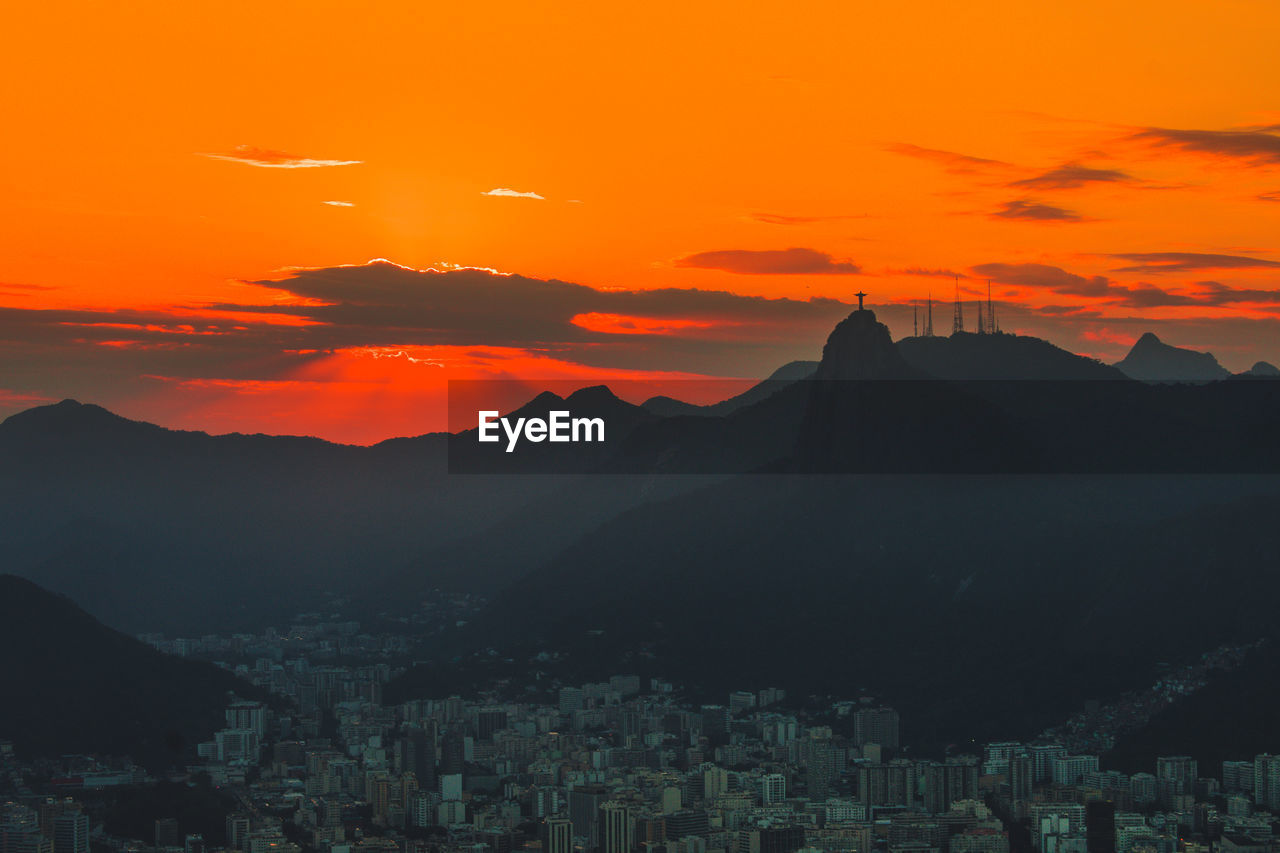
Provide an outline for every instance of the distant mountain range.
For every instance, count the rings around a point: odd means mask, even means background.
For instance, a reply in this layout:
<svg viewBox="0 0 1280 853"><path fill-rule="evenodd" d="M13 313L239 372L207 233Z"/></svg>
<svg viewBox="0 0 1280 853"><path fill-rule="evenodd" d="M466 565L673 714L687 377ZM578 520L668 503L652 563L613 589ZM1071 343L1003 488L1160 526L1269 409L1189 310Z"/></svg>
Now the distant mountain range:
<svg viewBox="0 0 1280 853"><path fill-rule="evenodd" d="M1038 339L1003 334L893 340L868 310L854 313L834 330L819 362L794 362L744 394L707 408L658 397L633 406L601 386L530 400L526 416L564 407L611 423L610 444L571 455L545 444L527 454L488 453L469 435L428 434L360 448L298 438L174 432L70 401L25 412L0 424L0 540L11 570L64 594L115 626L185 634L279 623L297 610L338 606L370 623L412 610L434 586L479 591L496 600L469 628L441 641L441 657L494 646L516 656L554 648L586 678L639 668L683 681L712 698L728 687L784 686L798 691L877 692L904 709L909 741L950 744L971 736L1031 734L1093 699L1146 685L1158 662L1277 633L1269 606L1280 589L1271 569L1280 503L1280 389L1261 366L1247 380L1154 369L1135 382L1122 365L1153 364L1174 348L1147 341L1116 367L1072 354ZM432 667L420 667L391 689L401 695L431 692Z"/></svg>
<svg viewBox="0 0 1280 853"><path fill-rule="evenodd" d="M1171 346L1161 341L1155 334L1148 332L1141 336L1126 356L1116 366L1129 377L1148 382L1207 382L1228 378L1231 374L1227 369L1221 366L1212 354Z"/></svg>
<svg viewBox="0 0 1280 853"><path fill-rule="evenodd" d="M102 625L65 598L49 593L29 581L10 575L0 575L0 681L9 687L8 699L0 704L0 739L12 740L23 757L77 753L128 755L154 770L167 770L194 758L194 746L222 726L222 711L233 694L243 698L258 698L262 691L211 664L187 661L164 654Z"/></svg>

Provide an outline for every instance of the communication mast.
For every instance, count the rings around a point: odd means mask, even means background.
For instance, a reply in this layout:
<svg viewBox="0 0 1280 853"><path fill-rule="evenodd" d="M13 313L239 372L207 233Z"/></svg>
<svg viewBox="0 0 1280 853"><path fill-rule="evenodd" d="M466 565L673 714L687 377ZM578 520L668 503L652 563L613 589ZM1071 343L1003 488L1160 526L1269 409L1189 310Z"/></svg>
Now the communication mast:
<svg viewBox="0 0 1280 853"><path fill-rule="evenodd" d="M959 333L964 331L964 327L963 312L959 294L958 283L958 277L955 278L954 314L953 319L953 334Z"/></svg>

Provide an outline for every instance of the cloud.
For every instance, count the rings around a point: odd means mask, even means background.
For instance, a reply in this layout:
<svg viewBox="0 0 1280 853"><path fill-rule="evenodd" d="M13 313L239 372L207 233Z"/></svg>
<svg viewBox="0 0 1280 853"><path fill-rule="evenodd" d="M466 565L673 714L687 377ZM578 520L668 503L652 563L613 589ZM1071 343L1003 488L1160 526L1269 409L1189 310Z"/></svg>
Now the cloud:
<svg viewBox="0 0 1280 853"><path fill-rule="evenodd" d="M27 407L52 402L53 398L47 397L42 395L16 391L0 387L0 406L11 407Z"/></svg>
<svg viewBox="0 0 1280 853"><path fill-rule="evenodd" d="M523 198L541 200L545 200L543 196L535 192L523 192L507 188L497 188L480 193L486 196L500 197Z"/></svg>
<svg viewBox="0 0 1280 853"><path fill-rule="evenodd" d="M1237 159L1255 165L1280 164L1280 136L1259 130L1188 130L1150 127L1133 134L1131 138L1161 148L1171 148L1191 153L1207 155L1220 158Z"/></svg>
<svg viewBox="0 0 1280 853"><path fill-rule="evenodd" d="M857 274L861 272L860 266L847 260L837 260L827 253L808 248L795 247L782 250L722 250L697 253L674 261L676 267L719 270L739 274L758 275L821 274Z"/></svg>
<svg viewBox="0 0 1280 853"><path fill-rule="evenodd" d="M1074 211L1024 198L1007 202L999 209L989 215L994 218L1017 220L1026 220L1048 222L1078 222L1083 221L1082 217Z"/></svg>
<svg viewBox="0 0 1280 853"><path fill-rule="evenodd" d="M967 274L949 269L937 268L908 267L908 268L887 271L892 274L932 277L957 278L969 279Z"/></svg>
<svg viewBox="0 0 1280 853"><path fill-rule="evenodd" d="M1047 290L1062 294L1085 296L1105 296L1110 294L1112 285L1109 279L1100 275L1087 277L1072 273L1058 267L1035 263L1008 264L1004 263L987 263L976 265L971 268L978 276L990 279L998 283Z"/></svg>
<svg viewBox="0 0 1280 853"><path fill-rule="evenodd" d="M1256 196L1257 200L1269 202L1280 202L1280 191L1270 191L1272 192L1261 193Z"/></svg>
<svg viewBox="0 0 1280 853"><path fill-rule="evenodd" d="M345 208L350 208L355 206L354 202L338 200L327 200L322 202L324 205Z"/></svg>
<svg viewBox="0 0 1280 853"><path fill-rule="evenodd" d="M333 167L361 164L360 160L340 160L308 158L290 154L284 152L242 145L237 147L231 153L204 153L199 155L213 159L239 163L257 167L290 169Z"/></svg>
<svg viewBox="0 0 1280 853"><path fill-rule="evenodd" d="M1032 263L1020 264L988 263L972 267L974 272L1002 284L1038 289L1062 295L1104 299L1111 305L1143 309L1171 307L1223 307L1240 303L1258 305L1280 304L1280 291L1238 288L1211 281L1198 282L1194 290L1170 290L1143 282L1132 285L1125 285L1101 275L1086 277L1052 266ZM1059 307L1059 313L1074 311L1072 307ZM1051 308L1040 308L1041 312L1050 312Z"/></svg>
<svg viewBox="0 0 1280 853"><path fill-rule="evenodd" d="M771 299L703 289L603 290L572 283L473 269L417 270L381 261L349 266L289 270L269 280L241 282L253 296L236 303L178 306L163 310L73 310L0 307L0 362L5 365L5 387L37 391L47 396L96 400L105 404L156 397L156 375L177 380L273 381L311 371L323 376L328 359L377 350L410 352L426 357L439 348L497 347L524 357L508 369L534 371L536 359L552 360L564 369L666 371L714 376L766 376L782 363L815 356L831 328L851 310L850 304L832 299Z"/></svg>
<svg viewBox="0 0 1280 853"><path fill-rule="evenodd" d="M755 221L767 224L782 225L798 225L822 222L866 218L860 215L820 215L814 216L792 215L765 213L753 213L749 217Z"/></svg>
<svg viewBox="0 0 1280 853"><path fill-rule="evenodd" d="M0 292L23 293L32 293L52 291L59 289L58 287L52 286L11 282L4 282L0 281Z"/></svg>
<svg viewBox="0 0 1280 853"><path fill-rule="evenodd" d="M1254 288L1236 288L1214 281L1201 281L1196 284L1201 290L1198 299L1198 304L1218 305L1222 306L1240 303L1265 304L1280 304L1280 290L1270 290Z"/></svg>
<svg viewBox="0 0 1280 853"><path fill-rule="evenodd" d="M1040 174L1011 182L1007 186L1038 190L1076 189L1091 183L1121 183L1133 180L1127 173L1116 170L1091 168L1075 163L1068 163Z"/></svg>
<svg viewBox="0 0 1280 853"><path fill-rule="evenodd" d="M1234 255L1203 253L1173 252L1151 252L1149 253L1112 253L1108 257L1137 262L1133 265L1116 268L1115 272L1173 273L1204 269L1227 269L1272 268L1280 267L1280 262Z"/></svg>
<svg viewBox="0 0 1280 853"><path fill-rule="evenodd" d="M977 157L944 150L927 148L908 143L894 143L886 146L886 150L902 155L941 164L949 174L967 174L1012 168L1011 164L997 160Z"/></svg>

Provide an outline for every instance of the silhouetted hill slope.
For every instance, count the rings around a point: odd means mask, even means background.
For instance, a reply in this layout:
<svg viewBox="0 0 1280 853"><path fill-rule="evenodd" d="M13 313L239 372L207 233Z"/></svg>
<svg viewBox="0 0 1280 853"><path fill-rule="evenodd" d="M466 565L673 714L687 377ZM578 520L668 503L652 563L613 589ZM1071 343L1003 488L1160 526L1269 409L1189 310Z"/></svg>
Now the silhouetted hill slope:
<svg viewBox="0 0 1280 853"><path fill-rule="evenodd" d="M955 380L1031 380L1046 381L1127 379L1126 375L1117 368L1061 349L1042 339L1012 334L975 334L962 332L946 337L909 337L896 342L898 349L910 365L938 379Z"/></svg>
<svg viewBox="0 0 1280 853"><path fill-rule="evenodd" d="M1251 651L1242 666L1232 671L1216 673L1205 687L1161 712L1145 727L1122 738L1105 758L1108 768L1122 769L1126 772L1151 771L1157 757L1175 752L1192 756L1198 760L1202 776L1219 776L1223 760L1251 760L1259 753L1276 753L1280 748L1280 725L1275 710L1280 701L1280 654L1274 641L1261 648Z"/></svg>
<svg viewBox="0 0 1280 853"><path fill-rule="evenodd" d="M0 682L7 686L7 699L0 703L0 738L12 740L23 756L52 755L81 752L129 755L155 769L164 769L194 758L194 745L222 726L222 713L232 692L245 699L260 697L261 691L213 665L166 656L133 639L103 626L67 599L45 591L29 581L10 575L0 575Z"/></svg>
<svg viewBox="0 0 1280 853"><path fill-rule="evenodd" d="M108 623L130 631L161 630L182 636L235 628L259 629L339 596L363 595L392 585L399 593L390 603L409 607L441 577L468 579L453 545L563 495L564 478L521 475L497 478L448 476L446 434L435 434L386 442L369 448L329 444L317 439L179 432L121 418L98 407L67 401L14 415L0 424L0 544L6 556L6 569L69 596ZM532 553L540 554L599 523L600 517L648 498L637 488L592 493L594 507L588 512L572 500L546 524L544 539L530 531ZM408 570L415 580L408 590L400 583ZM368 603L371 610L386 609L387 600Z"/></svg>
<svg viewBox="0 0 1280 853"><path fill-rule="evenodd" d="M1172 346L1163 342L1153 333L1148 332L1141 336L1124 359L1116 363L1116 367L1129 377L1148 382L1206 382L1227 378L1231 373L1220 365L1212 354Z"/></svg>
<svg viewBox="0 0 1280 853"><path fill-rule="evenodd" d="M1017 353L1030 354L1026 362L1056 378L1030 381L1019 378L938 380L906 362L871 311L857 311L834 330L810 386L808 409L799 433L792 471L815 473L1215 473L1280 472L1280 390L1267 383L1217 383L1201 386L1153 386L1127 380L1111 368L1071 355L1035 339L1001 335L958 335L951 339L910 339L917 352L933 351L941 364L947 351L968 352L971 357L955 375L1000 375L995 366Z"/></svg>
<svg viewBox="0 0 1280 853"><path fill-rule="evenodd" d="M521 419L537 418L547 421L552 411L568 412L571 418L600 419L604 425L603 441L593 440L588 443L556 443L546 440L535 442L519 438L518 452L511 449L503 427L495 431L499 441L482 443L477 440L478 429L466 430L449 437L449 469L454 474L533 472L575 473L597 469L614 455L637 427L655 420L659 417L644 408L621 400L607 386L600 385L578 389L564 398L545 390L529 402L503 417L514 423Z"/></svg>
<svg viewBox="0 0 1280 853"><path fill-rule="evenodd" d="M1251 368L1240 375L1256 377L1275 378L1280 378L1280 369L1273 365L1264 361L1258 361Z"/></svg>
<svg viewBox="0 0 1280 853"><path fill-rule="evenodd" d="M490 591L538 566L580 536L630 508L706 484L699 478L672 478L655 487L654 473L722 475L767 471L811 473L1199 473L1280 472L1280 384L1258 380L1170 386L1124 381L939 380L904 358L904 347L938 361L954 350L965 371L993 371L1005 357L1060 375L1083 376L1110 370L1030 338L957 335L935 353L936 339L911 339L898 347L871 311L855 311L833 330L814 376L782 384L724 415L658 416L595 386L564 399L545 393L522 410L542 414L561 405L579 416L604 416L609 426L604 445L528 444L508 455L502 443L468 447L456 436L431 434L364 447L334 445L316 439L169 431L70 401L17 414L0 425L0 539L9 571L71 596L112 625L188 635L216 629L259 628L340 598L357 598L368 615L392 607L412 609L426 592L443 583ZM450 447L475 469L492 472L477 478L450 471ZM606 477L586 488L564 474ZM783 376L803 376L809 367L797 362Z"/></svg>
<svg viewBox="0 0 1280 853"><path fill-rule="evenodd" d="M1271 555L1280 545L1280 484L1274 478L1154 477L797 477L775 475L737 478L687 495L627 512L511 587L474 628L488 646L565 652L584 678L639 664L713 697L726 689L778 685L807 694L826 690L847 697L864 688L882 692L902 709L909 740L934 746L982 737L1028 737L1094 699L1149 685L1159 661L1182 659L1229 641L1249 641L1278 630L1270 611L1280 586Z"/></svg>
<svg viewBox="0 0 1280 853"><path fill-rule="evenodd" d="M911 380L928 378L928 374L910 366L892 340L887 326L878 322L874 312L868 309L854 311L838 324L829 335L823 349L822 358L812 378L820 382L884 380Z"/></svg>
<svg viewBox="0 0 1280 853"><path fill-rule="evenodd" d="M714 404L700 406L664 396L653 397L641 404L645 409L663 417L686 415L725 416L733 413L740 409L763 400L793 383L811 377L818 366L818 362L808 361L794 361L786 364L776 370L768 377L744 392Z"/></svg>

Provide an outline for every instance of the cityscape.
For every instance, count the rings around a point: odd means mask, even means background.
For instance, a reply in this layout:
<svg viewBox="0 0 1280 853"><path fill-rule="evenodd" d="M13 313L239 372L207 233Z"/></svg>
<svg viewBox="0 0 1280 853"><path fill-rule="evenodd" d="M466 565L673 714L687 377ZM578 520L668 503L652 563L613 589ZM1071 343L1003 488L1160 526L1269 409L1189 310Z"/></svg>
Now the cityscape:
<svg viewBox="0 0 1280 853"><path fill-rule="evenodd" d="M0 625L0 853L1280 853L1280 3L1275 0L990 0L894 2L277 0L44 0L6 5L0 68Z"/></svg>
<svg viewBox="0 0 1280 853"><path fill-rule="evenodd" d="M177 639L150 634L138 638L172 655L210 659L271 696L264 702L227 697L223 727L196 747L187 766L155 774L118 755L18 760L10 743L0 743L0 848L5 853L87 853L91 851L293 853L511 853L515 851L637 853L958 853L1032 850L1053 853L1273 850L1280 818L1280 755L1261 754L1206 767L1189 755L1164 755L1139 773L1118 772L1101 758L1117 729L1204 685L1207 672L1234 666L1250 650L1227 647L1166 675L1152 689L1106 707L1094 706L1031 740L958 745L942 756L913 756L911 722L875 697L797 697L770 687L733 691L714 704L692 703L673 682L620 673L585 684L564 684L558 679L502 680L483 692L387 703L383 691L415 649L403 634L367 635L355 621L328 621L311 612L284 631ZM117 792L171 785L202 791L211 803L201 810L157 794L126 818ZM446 596L458 616L473 603Z"/></svg>

